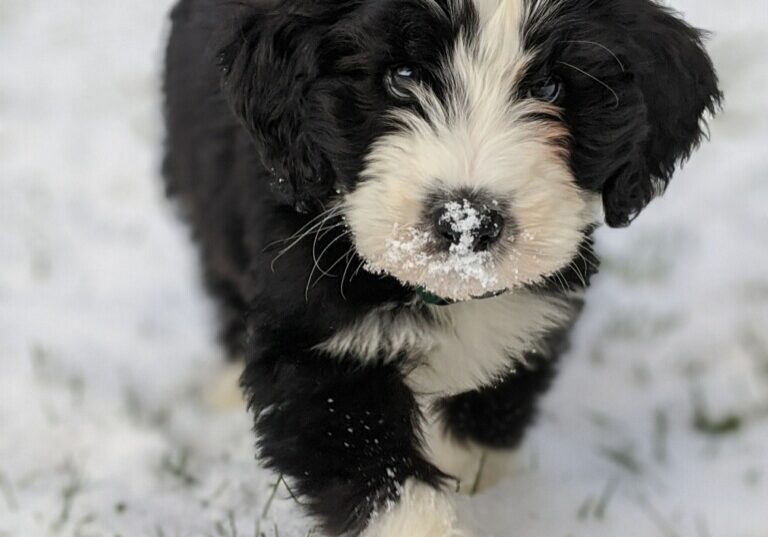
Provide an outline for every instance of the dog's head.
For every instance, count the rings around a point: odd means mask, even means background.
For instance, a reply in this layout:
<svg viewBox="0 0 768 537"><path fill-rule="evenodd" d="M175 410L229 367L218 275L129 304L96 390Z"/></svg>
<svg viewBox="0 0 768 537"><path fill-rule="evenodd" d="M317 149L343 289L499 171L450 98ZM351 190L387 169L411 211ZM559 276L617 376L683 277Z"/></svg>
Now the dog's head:
<svg viewBox="0 0 768 537"><path fill-rule="evenodd" d="M354 245L369 267L446 298L461 299L487 295L537 282L569 265L587 234L602 218L613 227L628 225L655 195L663 191L675 168L701 140L704 113L714 111L720 99L716 75L701 42L702 34L651 0L303 0L251 1L220 54L225 90L236 113L253 134L279 197L300 211L311 212L334 203L340 206L354 238Z"/></svg>

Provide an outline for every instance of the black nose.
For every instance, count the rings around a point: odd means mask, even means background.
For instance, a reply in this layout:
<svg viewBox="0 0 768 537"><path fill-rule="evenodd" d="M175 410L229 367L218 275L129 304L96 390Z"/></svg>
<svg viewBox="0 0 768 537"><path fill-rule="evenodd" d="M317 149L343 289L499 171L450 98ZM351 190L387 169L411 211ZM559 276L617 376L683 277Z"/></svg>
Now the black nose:
<svg viewBox="0 0 768 537"><path fill-rule="evenodd" d="M504 227L504 218L501 211L492 204L473 202L465 199L439 203L433 214L433 221L437 237L448 247L455 246L475 252L485 251L500 238Z"/></svg>

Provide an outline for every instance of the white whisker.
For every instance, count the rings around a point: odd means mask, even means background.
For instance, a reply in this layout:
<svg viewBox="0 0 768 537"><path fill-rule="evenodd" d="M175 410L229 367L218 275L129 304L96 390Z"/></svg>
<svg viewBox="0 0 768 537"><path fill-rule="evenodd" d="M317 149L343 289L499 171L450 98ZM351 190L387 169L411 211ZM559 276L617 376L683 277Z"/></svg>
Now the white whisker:
<svg viewBox="0 0 768 537"><path fill-rule="evenodd" d="M589 78L595 81L610 91L613 95L616 101L615 107L618 107L620 103L620 100L617 92L607 84L603 81L591 74L578 67L563 61L558 61L557 63L564 65L573 69L583 74Z"/></svg>
<svg viewBox="0 0 768 537"><path fill-rule="evenodd" d="M600 43L592 41L582 40L568 40L564 43L573 43L590 44L601 48L609 53L615 60L620 67L622 72L626 72L626 68L617 55L611 49L604 45Z"/></svg>
<svg viewBox="0 0 768 537"><path fill-rule="evenodd" d="M317 250L318 242L335 228L345 225L345 222L339 222L331 226L324 231L324 226L325 220L320 227L316 232L312 247L312 255L314 264L322 271L319 266L319 261L320 259L327 249L322 252L318 257ZM330 243L332 245L339 238L338 236L335 240ZM339 236L343 236L343 234Z"/></svg>
<svg viewBox="0 0 768 537"><path fill-rule="evenodd" d="M331 272L334 268L346 258L350 250L346 250L348 251L344 253L338 258L337 258L331 266L323 271L323 275L327 276L331 278L335 278L339 277ZM316 280L312 286L313 287L317 285L322 277L322 276Z"/></svg>
<svg viewBox="0 0 768 537"><path fill-rule="evenodd" d="M344 292L344 285L346 278L348 272L354 258L354 246L352 245L345 255L348 259L345 269L342 275L340 287L340 293L342 297L345 301L347 300L346 296Z"/></svg>
<svg viewBox="0 0 768 537"><path fill-rule="evenodd" d="M330 270L336 265L332 265L330 269L324 270L320 265L320 261L327 251L338 241L351 233L347 230L334 238L327 244L320 254L320 255L314 258L314 262L315 266L323 275L331 277L335 277L334 275L330 274Z"/></svg>
<svg viewBox="0 0 768 537"><path fill-rule="evenodd" d="M272 241L264 247L264 251L278 244L287 242L292 240L309 228L311 229L315 227L319 224L318 220L338 211L340 212L341 206L339 205L322 212L311 219L289 237Z"/></svg>
<svg viewBox="0 0 768 537"><path fill-rule="evenodd" d="M309 302L309 292L312 286L312 279L316 270L319 270L321 274L315 284L321 280L323 276L335 277L320 267L319 261L328 249L336 242L342 238L352 233L348 230L335 238L328 244L319 257L315 258L313 266L309 276L305 290L305 300ZM335 264L330 268L332 269Z"/></svg>
<svg viewBox="0 0 768 537"><path fill-rule="evenodd" d="M271 263L271 269L274 273L276 262L305 238L309 236L314 232L319 233L323 228L324 223L330 218L337 216L338 212L333 208L315 218L312 220L317 220L317 218L324 216L323 220L314 224L302 233L301 230L298 231L293 235L287 239L283 239L282 241L291 240L291 238L296 237L289 245L278 253ZM333 228L344 223L340 223L331 227ZM306 228L308 224L302 227L302 229ZM301 233L298 237L295 236L299 233Z"/></svg>
<svg viewBox="0 0 768 537"><path fill-rule="evenodd" d="M357 268L353 274L350 279L350 281L356 277L364 266L366 261L364 261L366 260L361 258L361 260Z"/></svg>

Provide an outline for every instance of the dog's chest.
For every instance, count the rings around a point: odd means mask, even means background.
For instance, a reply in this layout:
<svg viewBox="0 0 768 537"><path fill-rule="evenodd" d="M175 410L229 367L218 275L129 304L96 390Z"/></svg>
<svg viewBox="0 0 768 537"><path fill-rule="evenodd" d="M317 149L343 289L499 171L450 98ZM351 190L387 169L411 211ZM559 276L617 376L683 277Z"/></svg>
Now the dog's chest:
<svg viewBox="0 0 768 537"><path fill-rule="evenodd" d="M543 336L552 329L571 321L573 310L571 303L563 299L535 294L525 291L485 300L473 301L446 306L430 306L428 312L407 310L377 310L341 330L317 348L331 355L353 355L364 361L381 360L400 360L406 381L419 395L447 396L476 389L489 384L513 370L518 362L525 359L526 354L536 351Z"/></svg>

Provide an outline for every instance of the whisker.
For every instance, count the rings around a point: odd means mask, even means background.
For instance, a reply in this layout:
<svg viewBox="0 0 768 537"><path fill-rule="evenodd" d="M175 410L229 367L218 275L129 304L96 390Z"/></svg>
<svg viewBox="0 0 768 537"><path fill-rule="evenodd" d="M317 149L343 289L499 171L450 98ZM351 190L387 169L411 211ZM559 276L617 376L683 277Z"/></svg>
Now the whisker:
<svg viewBox="0 0 768 537"><path fill-rule="evenodd" d="M320 233L323 231L325 224L329 219L334 217L330 215L324 219L320 222L319 227L315 233L315 238L313 241L312 251L313 253L313 257L315 257L317 245L317 243L320 237ZM325 234L321 235L325 237Z"/></svg>
<svg viewBox="0 0 768 537"><path fill-rule="evenodd" d="M315 265L320 272L324 275L332 277L336 277L329 273L333 266L327 270L323 269L320 265L320 261L327 251L338 241L349 234L351 232L348 230L339 235L329 242L319 255L314 260Z"/></svg>
<svg viewBox="0 0 768 537"><path fill-rule="evenodd" d="M562 274L562 269L555 272L550 273L544 276L544 281L549 282L555 285L558 290L564 294L568 294L567 283Z"/></svg>
<svg viewBox="0 0 768 537"><path fill-rule="evenodd" d="M318 232L321 230L315 230L322 223L319 223L314 226L305 232L285 248L278 253L271 263L271 268L273 272L276 261L278 260L298 244L305 238L311 235L316 231ZM336 227L342 224L338 224Z"/></svg>
<svg viewBox="0 0 768 537"><path fill-rule="evenodd" d="M580 267L572 260L569 264L569 268L570 268L574 271L580 282L585 288L587 287L587 283L584 276L581 271Z"/></svg>
<svg viewBox="0 0 768 537"><path fill-rule="evenodd" d="M603 81L591 74L578 67L566 62L558 61L557 63L564 65L573 69L583 74L591 79L595 81L610 91L613 95L616 101L615 107L618 107L620 104L620 100L617 92L607 84Z"/></svg>
<svg viewBox="0 0 768 537"><path fill-rule="evenodd" d="M340 287L340 293L342 297L346 302L347 298L344 292L344 285L346 278L348 272L354 258L353 251L354 253L354 245L352 245L345 255L348 260L344 271L342 275Z"/></svg>
<svg viewBox="0 0 768 537"><path fill-rule="evenodd" d="M338 222L328 227L324 228L324 230L317 230L317 242L321 241L321 240L335 229L339 227L345 227L347 222Z"/></svg>
<svg viewBox="0 0 768 537"><path fill-rule="evenodd" d="M290 241L297 236L302 233L308 228L313 228L319 224L318 220L327 216L331 213L334 213L341 210L342 206L338 205L330 208L330 209L323 211L311 219L295 232L287 238L279 239L271 242L264 247L265 251L274 245Z"/></svg>
<svg viewBox="0 0 768 537"><path fill-rule="evenodd" d="M357 268L350 278L350 281L356 277L360 271L364 266L366 262L364 258L361 258L361 260Z"/></svg>
<svg viewBox="0 0 768 537"><path fill-rule="evenodd" d="M571 43L590 44L601 48L610 54L615 60L620 67L622 72L626 72L626 68L619 58L617 54L613 52L610 48L600 43L592 41L582 40L568 40L562 42L567 43Z"/></svg>
<svg viewBox="0 0 768 537"><path fill-rule="evenodd" d="M564 290L562 282L558 279L559 273L555 272L547 276L546 275L546 280L552 282L558 290L562 292Z"/></svg>
<svg viewBox="0 0 768 537"><path fill-rule="evenodd" d="M595 271L599 271L599 264L592 259L588 258L584 253L580 247L577 251L578 256L584 264L585 269L593 268ZM590 254L595 255L592 249L590 246L589 251Z"/></svg>
<svg viewBox="0 0 768 537"><path fill-rule="evenodd" d="M587 265L592 268L596 270L599 270L599 265L593 260L588 258L580 251L578 252L577 252L580 258L584 261L585 265Z"/></svg>
<svg viewBox="0 0 768 537"><path fill-rule="evenodd" d="M561 290L563 294L567 294L569 292L567 282L561 272L558 272L554 274L556 274Z"/></svg>
<svg viewBox="0 0 768 537"><path fill-rule="evenodd" d="M316 258L309 276L305 290L305 300L309 302L309 292L312 287L312 279L316 270L320 271L320 275L315 283L316 285L321 280L324 275L332 277L334 276L320 268L319 261L325 253L332 245L332 244L349 234L351 231L346 231L335 238L326 247L318 258Z"/></svg>
<svg viewBox="0 0 768 537"><path fill-rule="evenodd" d="M297 234L302 233L295 240L285 248L278 253L271 263L271 269L274 273L275 268L274 267L277 260L278 260L305 238L313 233L318 227L317 232L319 232L326 221L330 218L333 218L339 214L332 209L313 219L316 220L320 217L325 216L322 221L316 223L303 232L300 230L287 239L281 240L284 242L291 239L297 235ZM302 227L302 229L306 228L309 223ZM339 223L340 226L343 223Z"/></svg>
<svg viewBox="0 0 768 537"><path fill-rule="evenodd" d="M325 220L320 227L316 232L312 247L312 254L315 265L319 268L319 261L320 259L327 249L327 247L318 257L317 250L318 242L330 232L337 227L345 225L345 222L340 222L331 226L324 232L323 232ZM340 237L345 235L347 233L344 233L332 241L328 246L329 247Z"/></svg>
<svg viewBox="0 0 768 537"><path fill-rule="evenodd" d="M581 267L577 267L577 269L576 270L581 282L582 282L584 288L588 287L587 275L583 271L582 273Z"/></svg>
<svg viewBox="0 0 768 537"><path fill-rule="evenodd" d="M329 268L324 271L324 275L325 275L331 278L337 278L338 276L330 272L346 258L350 250L348 251L344 253L338 258L334 262ZM321 278L318 278L311 287L315 287L319 282Z"/></svg>

